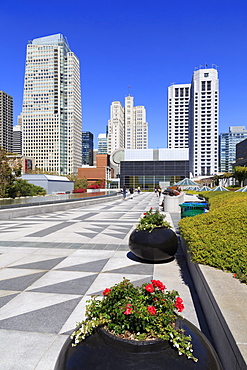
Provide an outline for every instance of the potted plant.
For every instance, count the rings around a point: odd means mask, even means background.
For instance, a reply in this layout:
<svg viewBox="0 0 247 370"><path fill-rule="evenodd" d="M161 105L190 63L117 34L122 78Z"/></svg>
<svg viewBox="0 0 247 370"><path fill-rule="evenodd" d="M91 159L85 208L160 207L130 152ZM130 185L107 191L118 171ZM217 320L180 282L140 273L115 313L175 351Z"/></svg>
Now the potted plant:
<svg viewBox="0 0 247 370"><path fill-rule="evenodd" d="M160 262L166 260L172 259L176 252L178 247L178 241L175 232L171 229L171 225L165 220L165 214L160 213L158 209L154 211L151 207L150 210L143 214L143 217L141 218L136 226L136 228L131 234L129 240L129 246L132 253L141 259L146 260L152 262Z"/></svg>
<svg viewBox="0 0 247 370"><path fill-rule="evenodd" d="M184 308L183 301L179 296L178 292L166 290L166 286L160 280L153 280L149 283L145 283L140 287L136 287L128 280L124 278L121 282L103 291L103 297L93 296L86 307L86 319L77 324L77 328L64 344L54 370L65 370L88 369L92 370L131 369L139 370L182 369L221 369L217 356L205 336L192 324L179 316L176 312L182 312Z"/></svg>

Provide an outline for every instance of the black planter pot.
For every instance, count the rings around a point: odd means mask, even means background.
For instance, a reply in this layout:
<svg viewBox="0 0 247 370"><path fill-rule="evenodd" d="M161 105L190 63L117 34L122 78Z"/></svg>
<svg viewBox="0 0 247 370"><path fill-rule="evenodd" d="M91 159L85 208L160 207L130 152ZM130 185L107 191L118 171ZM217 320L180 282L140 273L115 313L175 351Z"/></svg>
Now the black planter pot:
<svg viewBox="0 0 247 370"><path fill-rule="evenodd" d="M213 348L207 339L195 326L185 319L177 319L177 325L185 330L187 335L191 335L194 352L194 356L198 358L198 362L195 362L184 355L179 356L177 350L171 346L169 342L161 340L149 341L131 341L122 339L114 336L107 332L102 328L98 328L92 335L75 347L71 346L72 340L68 338L61 350L54 370L129 370L188 370L192 369L203 370L222 370L219 360Z"/></svg>
<svg viewBox="0 0 247 370"><path fill-rule="evenodd" d="M146 230L142 230L138 231L135 229L131 234L129 240L129 246L132 253L138 257L145 260L152 262L159 262L167 260L172 258L175 254L177 250L178 246L178 241L177 237L175 233L172 229L168 229L163 227L156 227L150 232Z"/></svg>

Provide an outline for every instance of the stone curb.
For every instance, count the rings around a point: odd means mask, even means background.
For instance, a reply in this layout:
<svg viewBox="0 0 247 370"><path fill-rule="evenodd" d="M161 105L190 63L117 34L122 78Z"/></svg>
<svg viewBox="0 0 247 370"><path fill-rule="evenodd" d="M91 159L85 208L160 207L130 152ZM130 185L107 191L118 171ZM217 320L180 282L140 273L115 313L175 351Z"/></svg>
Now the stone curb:
<svg viewBox="0 0 247 370"><path fill-rule="evenodd" d="M246 370L247 368L245 361L240 351L224 317L210 288L204 275L199 265L195 263L191 262L189 250L185 240L181 237L181 244L188 267L195 287L204 313L211 336L213 340L215 349L225 370Z"/></svg>

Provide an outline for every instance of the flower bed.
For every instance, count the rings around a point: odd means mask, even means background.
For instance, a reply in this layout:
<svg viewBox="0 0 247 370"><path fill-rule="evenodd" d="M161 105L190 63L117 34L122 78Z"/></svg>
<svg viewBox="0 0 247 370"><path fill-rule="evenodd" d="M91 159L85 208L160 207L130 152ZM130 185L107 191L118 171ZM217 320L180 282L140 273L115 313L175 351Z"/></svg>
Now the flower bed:
<svg viewBox="0 0 247 370"><path fill-rule="evenodd" d="M86 309L86 319L77 324L79 328L73 333L71 337L74 341L74 347L81 342L94 332L96 327L103 327L111 333L124 339L136 340L140 341L147 340L153 340L159 338L171 342L173 346L180 354L197 361L193 354L192 346L190 337L185 335L183 331L176 327L176 320L178 316L175 311L182 312L184 308L183 301L179 296L178 291L167 291L165 285L158 280L151 280L151 283L144 284L140 287L135 287L128 279L123 279L123 281L110 288L106 288L103 293L103 300L93 296Z"/></svg>
<svg viewBox="0 0 247 370"><path fill-rule="evenodd" d="M201 264L208 265L230 272L241 281L247 283L247 244L246 240L247 230L247 193L217 192L204 192L200 194L209 201L210 207L210 212L190 218L184 218L179 223L181 234L188 244L192 257L193 261Z"/></svg>

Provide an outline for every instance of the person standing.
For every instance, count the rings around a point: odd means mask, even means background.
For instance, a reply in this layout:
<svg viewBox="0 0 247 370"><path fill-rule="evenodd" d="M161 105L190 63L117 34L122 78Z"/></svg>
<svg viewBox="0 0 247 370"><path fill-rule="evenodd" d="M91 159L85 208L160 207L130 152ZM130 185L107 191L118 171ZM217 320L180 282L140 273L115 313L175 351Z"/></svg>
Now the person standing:
<svg viewBox="0 0 247 370"><path fill-rule="evenodd" d="M124 201L126 199L127 191L126 186L123 186L122 194Z"/></svg>
<svg viewBox="0 0 247 370"><path fill-rule="evenodd" d="M140 187L140 186L138 186L137 191L139 195L141 190Z"/></svg>
<svg viewBox="0 0 247 370"><path fill-rule="evenodd" d="M132 187L130 188L129 189L130 195L130 199L134 199L133 198L134 189Z"/></svg>

